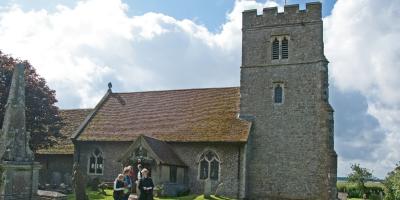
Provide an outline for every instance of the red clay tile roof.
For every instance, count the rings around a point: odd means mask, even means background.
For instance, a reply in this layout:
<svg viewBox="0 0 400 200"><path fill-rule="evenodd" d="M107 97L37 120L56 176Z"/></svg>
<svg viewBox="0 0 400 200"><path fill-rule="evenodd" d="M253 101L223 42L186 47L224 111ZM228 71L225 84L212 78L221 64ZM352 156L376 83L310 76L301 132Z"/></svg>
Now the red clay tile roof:
<svg viewBox="0 0 400 200"><path fill-rule="evenodd" d="M37 150L36 154L73 154L74 152L74 147L70 138L84 120L87 115L93 110L91 109L73 109L69 110L60 110L60 116L62 120L63 126L60 130L60 134L65 137L59 138L58 138L55 145L51 147L45 149L41 149Z"/></svg>
<svg viewBox="0 0 400 200"><path fill-rule="evenodd" d="M250 127L250 123L244 120L238 119L240 96L239 88L235 87L233 88L218 88L177 90L144 92L122 93L110 93L109 91L96 107L92 114L74 135L73 138L82 141L130 141L135 140L141 134L145 135L169 142L246 142L248 137Z"/></svg>

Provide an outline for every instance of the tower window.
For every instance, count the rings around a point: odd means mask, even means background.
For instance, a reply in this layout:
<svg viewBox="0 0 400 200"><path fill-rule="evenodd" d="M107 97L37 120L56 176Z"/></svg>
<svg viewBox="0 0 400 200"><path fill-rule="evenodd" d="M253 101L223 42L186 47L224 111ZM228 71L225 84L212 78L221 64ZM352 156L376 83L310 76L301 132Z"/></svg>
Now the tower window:
<svg viewBox="0 0 400 200"><path fill-rule="evenodd" d="M279 59L279 41L276 37L272 44L272 59L274 60Z"/></svg>
<svg viewBox="0 0 400 200"><path fill-rule="evenodd" d="M281 58L283 59L287 59L288 57L288 41L286 37L284 37L281 43Z"/></svg>
<svg viewBox="0 0 400 200"><path fill-rule="evenodd" d="M272 39L272 45L271 50L272 54L271 56L272 60L288 59L289 55L289 37L287 36L274 36Z"/></svg>
<svg viewBox="0 0 400 200"><path fill-rule="evenodd" d="M276 84L274 88L274 103L280 104L283 103L283 89L282 84Z"/></svg>

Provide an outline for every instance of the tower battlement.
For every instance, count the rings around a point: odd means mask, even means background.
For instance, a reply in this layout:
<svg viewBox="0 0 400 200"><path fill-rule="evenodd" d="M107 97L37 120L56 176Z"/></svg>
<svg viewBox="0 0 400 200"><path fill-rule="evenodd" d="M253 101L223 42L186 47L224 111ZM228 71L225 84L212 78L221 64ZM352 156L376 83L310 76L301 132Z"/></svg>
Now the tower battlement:
<svg viewBox="0 0 400 200"><path fill-rule="evenodd" d="M300 10L298 4L288 5L284 5L284 12L279 12L277 7L264 8L262 15L258 15L256 9L248 10L243 11L243 29L254 28L258 27L282 25L299 24L311 22L315 22L322 21L321 17L322 17L321 11L322 6L320 2L314 2L310 3L306 3L306 10Z"/></svg>

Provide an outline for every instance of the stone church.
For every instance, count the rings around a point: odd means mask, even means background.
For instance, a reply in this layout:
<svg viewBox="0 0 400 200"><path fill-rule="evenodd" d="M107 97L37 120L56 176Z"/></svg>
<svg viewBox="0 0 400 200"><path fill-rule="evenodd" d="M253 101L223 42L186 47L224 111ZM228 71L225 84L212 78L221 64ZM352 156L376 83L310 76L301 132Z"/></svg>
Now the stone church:
<svg viewBox="0 0 400 200"><path fill-rule="evenodd" d="M203 193L205 185L211 183L211 190L225 196L243 199L298 199L331 200L336 199L336 179L337 157L334 149L333 110L328 101L328 62L324 55L323 32L323 24L321 16L321 3L306 3L306 10L299 10L299 5L289 5L284 7L284 12L279 13L277 8L265 8L262 14L257 14L257 10L248 10L243 12L242 58L240 80L240 87L173 90L123 93L115 92L110 88L93 110L72 110L62 111L67 122L64 134L71 136L71 141L63 141L61 150L48 150L38 151L41 162L46 162L46 177L60 167L49 168L56 163L48 157L60 154L65 155L64 166L72 166L72 162L79 162L81 171L91 179L98 178L104 181L113 181L123 166L141 164L148 168L155 183L167 187L188 187L191 193ZM60 172L61 180L64 175Z"/></svg>

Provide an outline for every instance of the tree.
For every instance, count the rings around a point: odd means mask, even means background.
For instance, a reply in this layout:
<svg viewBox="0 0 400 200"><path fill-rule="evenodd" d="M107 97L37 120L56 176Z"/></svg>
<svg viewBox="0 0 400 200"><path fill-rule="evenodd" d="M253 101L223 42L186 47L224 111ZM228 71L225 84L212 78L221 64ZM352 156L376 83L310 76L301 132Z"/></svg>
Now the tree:
<svg viewBox="0 0 400 200"><path fill-rule="evenodd" d="M360 165L358 164L353 164L351 167L352 171L353 172L348 175L348 181L351 182L356 183L358 188L362 191L362 192L364 195L366 191L365 182L373 178L372 173L369 169L360 167Z"/></svg>
<svg viewBox="0 0 400 200"><path fill-rule="evenodd" d="M52 146L55 142L55 138L60 137L59 130L61 125L61 119L59 116L59 112L58 108L55 104L57 101L55 97L55 91L50 89L47 85L45 80L38 75L35 70L28 61L23 61L16 59L4 54L0 50L0 127L2 127L5 111L5 107L10 89L13 70L16 63L24 63L26 67L25 73L26 89L26 129L31 135L30 145L33 151L36 151L38 148Z"/></svg>
<svg viewBox="0 0 400 200"><path fill-rule="evenodd" d="M393 171L389 172L387 177L386 177L384 182L385 188L385 200L399 200L400 198L400 163L398 163Z"/></svg>

